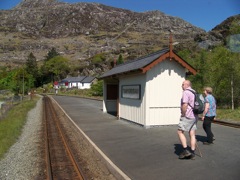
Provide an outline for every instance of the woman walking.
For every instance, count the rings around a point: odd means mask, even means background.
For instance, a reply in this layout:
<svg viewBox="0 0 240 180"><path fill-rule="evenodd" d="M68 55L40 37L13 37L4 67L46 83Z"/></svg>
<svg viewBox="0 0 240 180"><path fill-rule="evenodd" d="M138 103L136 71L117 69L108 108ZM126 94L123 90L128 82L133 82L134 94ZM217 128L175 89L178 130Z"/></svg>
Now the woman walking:
<svg viewBox="0 0 240 180"><path fill-rule="evenodd" d="M211 125L216 115L216 102L214 96L212 94L212 88L210 87L205 87L204 89L204 93L206 97L205 98L205 110L204 110L202 119L203 121L203 128L207 135L207 142L203 142L204 145L208 145L213 144L213 140L215 140L214 138L214 134L213 134L211 129Z"/></svg>

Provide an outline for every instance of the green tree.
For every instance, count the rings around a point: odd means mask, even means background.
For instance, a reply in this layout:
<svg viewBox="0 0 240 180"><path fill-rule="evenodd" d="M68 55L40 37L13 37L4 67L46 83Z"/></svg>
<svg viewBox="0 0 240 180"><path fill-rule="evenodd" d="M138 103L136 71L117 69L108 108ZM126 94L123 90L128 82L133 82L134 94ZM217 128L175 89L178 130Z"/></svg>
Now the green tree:
<svg viewBox="0 0 240 180"><path fill-rule="evenodd" d="M14 80L12 84L13 84L12 88L13 90L16 86L16 90L17 90L20 92L18 93L25 94L33 88L34 86L35 79L33 75L32 75L27 72L25 67L21 67L20 69L19 67L14 75L14 79L13 77ZM14 91L16 92L18 91Z"/></svg>
<svg viewBox="0 0 240 180"><path fill-rule="evenodd" d="M3 80L8 76L8 73L5 67L1 66L0 67L0 90L7 89L7 84L5 84Z"/></svg>
<svg viewBox="0 0 240 180"><path fill-rule="evenodd" d="M27 72L24 67L20 67L22 68L17 68L12 70L8 72L6 76L0 80L0 85L6 89L10 89L15 95L18 95L19 93L23 94L23 92L25 93L30 90L30 89L34 87L34 80L35 80L33 76L27 73Z"/></svg>
<svg viewBox="0 0 240 180"><path fill-rule="evenodd" d="M25 64L26 70L27 73L33 77L34 81L35 88L36 87L37 87L39 83L37 81L39 76L37 63L36 58L33 54L32 52L31 52L28 57Z"/></svg>
<svg viewBox="0 0 240 180"><path fill-rule="evenodd" d="M219 47L214 48L208 55L208 57L206 61L206 68L207 66L205 77L205 85L208 85L213 87L215 91L215 94L218 100L218 104L224 106L232 107L233 110L234 108L234 102L238 102L237 98L239 97L239 87L236 86L240 80L239 77L239 67L240 69L239 63L240 61L239 56L231 52L227 49L219 46Z"/></svg>
<svg viewBox="0 0 240 180"><path fill-rule="evenodd" d="M117 60L117 65L124 63L124 61L122 55L123 54L120 54Z"/></svg>
<svg viewBox="0 0 240 180"><path fill-rule="evenodd" d="M26 66L26 70L29 74L36 75L38 72L38 70L36 58L33 54L32 52L31 52L28 57L25 64Z"/></svg>
<svg viewBox="0 0 240 180"><path fill-rule="evenodd" d="M56 51L57 50L53 47L48 53L46 57L45 56L45 61L47 61L55 57L61 55Z"/></svg>
<svg viewBox="0 0 240 180"><path fill-rule="evenodd" d="M97 83L91 85L91 95L94 96L102 96L103 94L103 80L99 80L101 81L97 81Z"/></svg>
<svg viewBox="0 0 240 180"><path fill-rule="evenodd" d="M45 68L45 63L40 67L39 72L39 77L38 81L39 85L43 87L43 84L47 84L47 83L51 82L51 76L50 71L49 73L46 67Z"/></svg>
<svg viewBox="0 0 240 180"><path fill-rule="evenodd" d="M21 73L19 69L15 69L11 71L5 79L4 81L8 87L8 88L12 90L15 95L18 95L20 92L20 88L22 87L21 84L20 85L22 79L21 78L20 73Z"/></svg>
<svg viewBox="0 0 240 180"><path fill-rule="evenodd" d="M66 76L69 72L69 60L61 56L56 56L46 62L45 65L46 70L51 73L52 77L52 81L56 80L60 80L61 78L66 77Z"/></svg>
<svg viewBox="0 0 240 180"><path fill-rule="evenodd" d="M47 55L45 57L43 65L39 68L39 73L38 84L42 86L43 88L43 85L51 82L54 81L54 77L52 76L54 76L53 72L49 71L49 67L46 66L49 66L49 63L46 63L50 60L55 57L59 56L59 54L54 47L47 53Z"/></svg>
<svg viewBox="0 0 240 180"><path fill-rule="evenodd" d="M229 64L230 75L229 75L231 87L231 105L232 109L235 109L235 106L239 106L240 100L239 102L240 92L240 71L239 73L240 65L240 54L238 53L232 53L232 52L230 53L229 62L230 66Z"/></svg>
<svg viewBox="0 0 240 180"><path fill-rule="evenodd" d="M204 85L205 87L206 82L206 78L205 74L206 74L208 70L206 66L207 56L208 58L208 52L207 54L206 50L203 50L199 53L194 55L194 56L191 60L187 60L192 63L190 63L197 71L197 75L188 77L192 82L194 89L198 91L198 92L202 92Z"/></svg>
<svg viewBox="0 0 240 180"><path fill-rule="evenodd" d="M226 48L222 46L218 46L209 51L203 50L199 53L195 53L193 56L188 50L184 50L178 53L179 55L195 68L198 70L197 75L193 76L193 75L186 77L191 80L194 89L201 93L204 86L209 86L213 87L215 96L217 100L218 106L235 108L235 106L239 106L240 100L239 102L240 92L240 71L239 73L240 66L240 62L239 53L234 53L230 51Z"/></svg>

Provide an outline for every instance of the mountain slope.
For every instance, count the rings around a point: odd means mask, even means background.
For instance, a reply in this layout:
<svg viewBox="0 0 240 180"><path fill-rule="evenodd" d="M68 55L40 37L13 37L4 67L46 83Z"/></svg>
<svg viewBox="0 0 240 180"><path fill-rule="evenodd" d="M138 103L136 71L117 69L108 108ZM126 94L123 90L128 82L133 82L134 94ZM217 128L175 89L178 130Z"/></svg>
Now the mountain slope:
<svg viewBox="0 0 240 180"><path fill-rule="evenodd" d="M181 43L181 47L175 48L188 48L192 46L196 47L198 42L206 42L210 37L213 44L218 41L218 39L199 28L194 26L180 18L167 15L159 11L152 11L141 13L123 9L106 6L102 4L92 3L79 3L71 4L55 1L57 0L23 0L20 4L11 10L0 11L0 64L12 66L23 63L31 51L35 55L38 61L43 60L49 50L53 47L62 55L70 59L73 64L79 66L80 71L87 75L100 74L108 68L108 64L121 53L125 60L130 60L162 48L168 46L169 36L169 29L173 30L174 40ZM102 65L97 70L96 65L92 65L91 57L97 54L103 54L105 59ZM91 71L89 68L96 68ZM86 67L88 67L88 71L86 71Z"/></svg>

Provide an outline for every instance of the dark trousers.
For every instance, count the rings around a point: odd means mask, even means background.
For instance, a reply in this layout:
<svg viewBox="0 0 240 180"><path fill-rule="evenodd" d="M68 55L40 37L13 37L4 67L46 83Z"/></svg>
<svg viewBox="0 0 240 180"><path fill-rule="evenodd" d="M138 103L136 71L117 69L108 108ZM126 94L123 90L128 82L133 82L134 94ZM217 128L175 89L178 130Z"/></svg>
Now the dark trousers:
<svg viewBox="0 0 240 180"><path fill-rule="evenodd" d="M213 138L214 136L212 132L211 127L212 121L213 121L215 116L209 117L206 116L204 117L203 128L207 135L207 140L210 144L211 143L213 142Z"/></svg>

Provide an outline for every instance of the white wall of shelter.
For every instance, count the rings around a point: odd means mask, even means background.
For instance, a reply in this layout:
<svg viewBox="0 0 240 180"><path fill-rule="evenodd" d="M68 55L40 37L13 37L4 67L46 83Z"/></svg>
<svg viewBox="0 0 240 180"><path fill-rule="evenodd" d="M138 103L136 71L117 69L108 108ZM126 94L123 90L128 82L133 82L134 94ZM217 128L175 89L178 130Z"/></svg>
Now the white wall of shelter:
<svg viewBox="0 0 240 180"><path fill-rule="evenodd" d="M104 92L103 111L105 112L112 111L118 111L118 118L128 120L146 127L162 125L173 125L178 124L180 116L180 102L182 94L182 90L181 85L185 78L186 70L180 64L175 61L165 60L155 66L144 74L145 73L134 75L124 75L120 76L118 81L115 82L116 86L118 83L119 99L117 100L107 100L106 97L107 84L114 84L114 82L110 82L104 79Z"/></svg>
<svg viewBox="0 0 240 180"><path fill-rule="evenodd" d="M181 85L185 77L185 69L176 62L174 61L163 61L154 67L145 74L140 75L136 76L129 76L123 77L119 79L119 91L121 95L119 102L119 118L130 120L138 124L140 124L146 127L150 126L165 125L169 125L178 124L180 115L180 101L182 93ZM122 97L122 91L124 86L140 86L140 99L126 98Z"/></svg>

